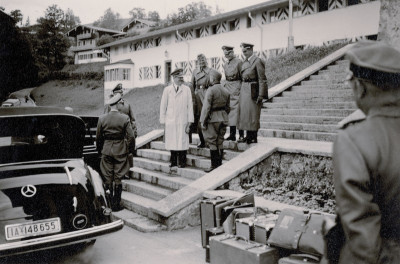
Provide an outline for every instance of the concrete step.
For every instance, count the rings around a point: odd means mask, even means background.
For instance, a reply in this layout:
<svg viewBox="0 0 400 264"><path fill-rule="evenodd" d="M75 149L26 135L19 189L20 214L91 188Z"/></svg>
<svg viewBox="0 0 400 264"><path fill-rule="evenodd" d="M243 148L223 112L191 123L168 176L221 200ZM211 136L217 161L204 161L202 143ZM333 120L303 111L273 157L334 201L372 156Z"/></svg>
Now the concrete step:
<svg viewBox="0 0 400 264"><path fill-rule="evenodd" d="M226 152L226 150L237 151L242 152L246 150L250 147L248 144L244 143L238 143L235 141L229 141L225 140L223 143L223 147ZM199 139L197 134L193 134L193 142L194 146L196 146L200 143L200 139ZM229 127L225 136L226 138L229 134ZM238 131L237 132L236 136L237 140L239 138ZM205 149L207 149L206 147ZM224 158L225 160L225 157Z"/></svg>
<svg viewBox="0 0 400 264"><path fill-rule="evenodd" d="M191 167L183 168L178 168L176 172L175 171L171 172L169 165L169 162L165 162L152 160L146 158L136 157L134 159L134 166L137 167L149 170L158 171L168 174L172 176L180 176L189 179L195 180L201 177L206 174L203 170L196 168L189 168Z"/></svg>
<svg viewBox="0 0 400 264"><path fill-rule="evenodd" d="M132 193L125 191L122 192L121 201L123 206L127 209L134 212L139 214L150 218L154 220L158 220L158 218L154 216L154 214L149 211L148 208L152 208L158 202L154 200L149 198L148 198Z"/></svg>
<svg viewBox="0 0 400 264"><path fill-rule="evenodd" d="M323 98L327 97L332 98L337 97L335 98L349 97L353 95L353 94L352 90L348 89L334 90L323 90L315 89L312 91L306 89L304 90L288 91L282 92L282 96L286 97L305 98L310 98L319 97Z"/></svg>
<svg viewBox="0 0 400 264"><path fill-rule="evenodd" d="M311 116L332 116L345 117L354 112L354 110L350 109L262 109L261 112L261 116L270 115L292 115Z"/></svg>
<svg viewBox="0 0 400 264"><path fill-rule="evenodd" d="M164 151L160 150L150 149L139 149L136 154L140 157L146 158L154 160L170 162L170 152L165 150ZM209 168L211 166L211 162L209 158L202 157L193 155L187 155L187 160L186 165L198 168L203 169Z"/></svg>
<svg viewBox="0 0 400 264"><path fill-rule="evenodd" d="M279 102L277 103L284 102L295 102L302 101L311 103L320 102L324 103L325 102L354 102L354 100L352 96L347 96L345 97L305 97L301 98L297 97L276 97L272 98L272 102Z"/></svg>
<svg viewBox="0 0 400 264"><path fill-rule="evenodd" d="M345 64L337 64L335 65L330 65L326 67L326 70L331 71L329 72L342 73L348 70L349 66Z"/></svg>
<svg viewBox="0 0 400 264"><path fill-rule="evenodd" d="M123 186L123 190L131 193L135 194L158 201L173 193L175 191L164 187L155 185L150 183L134 179L129 179L131 180L123 180L122 182Z"/></svg>
<svg viewBox="0 0 400 264"><path fill-rule="evenodd" d="M211 149L205 148L197 148L197 145L190 144L189 147L188 154L205 157L209 158L211 157L210 150ZM225 150L224 155L224 159L229 161L241 153L233 151L226 149ZM161 141L155 141L151 142L151 147L152 149L161 150L165 150L165 143Z"/></svg>
<svg viewBox="0 0 400 264"><path fill-rule="evenodd" d="M192 182L192 180L180 176L168 174L160 172L153 171L142 168L136 167L134 167L130 169L130 177L134 179L161 186L171 189L176 190L180 189L184 187Z"/></svg>
<svg viewBox="0 0 400 264"><path fill-rule="evenodd" d="M308 116L290 115L286 116L278 115L262 115L260 119L260 122L282 122L297 123L301 123L322 124L331 124L335 125L343 119L343 117L331 116Z"/></svg>
<svg viewBox="0 0 400 264"><path fill-rule="evenodd" d="M328 85L306 85L308 86L300 85L296 85L291 87L289 91L332 91L341 90L339 91L346 90L352 90L347 85L343 84L332 84Z"/></svg>
<svg viewBox="0 0 400 264"><path fill-rule="evenodd" d="M334 141L336 137L336 133L319 132L297 131L284 130L266 129L260 129L258 133L259 136L264 137L274 137L278 138L295 139L309 140L322 141Z"/></svg>
<svg viewBox="0 0 400 264"><path fill-rule="evenodd" d="M342 65L349 66L350 62L351 61L344 59L340 59L342 60L338 60L334 63L337 65Z"/></svg>
<svg viewBox="0 0 400 264"><path fill-rule="evenodd" d="M260 127L264 129L288 130L295 131L300 131L321 132L325 132L334 133L338 130L336 125L322 124L317 124L297 123L275 122L260 122Z"/></svg>
<svg viewBox="0 0 400 264"><path fill-rule="evenodd" d="M340 81L344 81L347 75L347 73L337 73L333 72L335 73L320 73L317 75L312 75L310 76L310 80L334 80L339 82Z"/></svg>
<svg viewBox="0 0 400 264"><path fill-rule="evenodd" d="M297 102L285 103L264 103L263 105L263 109L285 108L300 109L298 108L309 109L354 109L354 111L357 107L355 103L353 102L328 102L322 103L318 102L310 103L299 101L295 101Z"/></svg>
<svg viewBox="0 0 400 264"><path fill-rule="evenodd" d="M329 79L325 80L304 80L300 82L300 85L304 86L308 86L325 85L331 85L344 84L344 79Z"/></svg>
<svg viewBox="0 0 400 264"><path fill-rule="evenodd" d="M158 222L141 215L126 209L123 210L118 212L113 212L112 215L112 219L115 220L119 220L119 219L123 220L124 224L125 225L130 227L141 232L157 232L167 230L167 226L163 225Z"/></svg>

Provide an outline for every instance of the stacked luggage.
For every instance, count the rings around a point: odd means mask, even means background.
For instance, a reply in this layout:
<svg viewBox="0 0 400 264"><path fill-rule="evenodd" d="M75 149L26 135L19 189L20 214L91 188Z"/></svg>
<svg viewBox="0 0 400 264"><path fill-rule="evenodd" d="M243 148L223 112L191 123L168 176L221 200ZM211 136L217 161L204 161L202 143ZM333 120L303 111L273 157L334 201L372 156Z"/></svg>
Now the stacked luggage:
<svg viewBox="0 0 400 264"><path fill-rule="evenodd" d="M325 220L333 221L335 216L291 209L284 209L280 211L270 211L266 208L255 208L254 195L246 195L236 199L219 198L203 200L200 205L202 241L203 248L205 248L206 262L213 264L244 264L260 263L268 264L323 263L323 256L325 252L325 243L323 239L322 227Z"/></svg>

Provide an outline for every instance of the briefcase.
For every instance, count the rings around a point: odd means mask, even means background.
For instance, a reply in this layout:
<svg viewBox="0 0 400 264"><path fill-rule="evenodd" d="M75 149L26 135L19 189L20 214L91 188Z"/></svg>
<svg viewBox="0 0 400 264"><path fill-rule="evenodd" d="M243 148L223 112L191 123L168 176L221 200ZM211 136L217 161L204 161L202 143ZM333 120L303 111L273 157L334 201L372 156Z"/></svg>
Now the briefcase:
<svg viewBox="0 0 400 264"><path fill-rule="evenodd" d="M246 203L242 205L247 207L233 209L233 210L223 223L222 225L225 233L230 234L236 234L236 227L235 222L236 220L241 218L248 217L255 214L254 213L256 208L255 207L254 208L252 203Z"/></svg>
<svg viewBox="0 0 400 264"><path fill-rule="evenodd" d="M287 257L280 258L278 264L306 264L304 263L311 264L316 264L320 263L320 259L317 257L312 255L304 254L293 254Z"/></svg>
<svg viewBox="0 0 400 264"><path fill-rule="evenodd" d="M230 235L225 234L216 236L210 238L210 263L215 264L277 264L279 259L279 254L278 249L274 248L251 241L246 240Z"/></svg>
<svg viewBox="0 0 400 264"><path fill-rule="evenodd" d="M205 258L207 263L211 262L210 261L210 250L209 241L210 237L222 234L224 233L224 231L222 227L215 227L206 230L206 246L205 248L206 256Z"/></svg>
<svg viewBox="0 0 400 264"><path fill-rule="evenodd" d="M207 243L206 242L206 230L217 226L216 218L215 207L219 204L221 204L232 199L226 198L224 198L218 197L214 199L210 199L202 200L200 203L200 208L201 230L201 234L202 244L203 248L205 248ZM220 226L219 222L218 226Z"/></svg>

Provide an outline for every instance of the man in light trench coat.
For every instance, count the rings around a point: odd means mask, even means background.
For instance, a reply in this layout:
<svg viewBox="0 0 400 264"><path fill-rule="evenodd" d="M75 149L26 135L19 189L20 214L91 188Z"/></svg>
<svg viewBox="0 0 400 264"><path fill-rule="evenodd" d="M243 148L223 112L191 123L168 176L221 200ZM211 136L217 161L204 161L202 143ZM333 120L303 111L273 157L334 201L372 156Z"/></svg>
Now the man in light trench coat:
<svg viewBox="0 0 400 264"><path fill-rule="evenodd" d="M236 141L236 130L238 115L239 102L239 98L241 86L241 69L242 61L235 56L232 46L221 46L225 57L228 61L223 66L225 74L226 80L224 86L230 95L230 108L229 117L230 135L225 140ZM239 129L239 138L244 138L244 131Z"/></svg>
<svg viewBox="0 0 400 264"><path fill-rule="evenodd" d="M177 69L171 73L173 80L172 84L166 87L163 92L160 107L160 123L165 125L165 132L164 136L166 149L171 151L170 165L171 169L176 169L176 166L183 168L186 166L186 156L189 145L189 138L190 126L194 121L192 97L191 89L187 86L183 84L183 69ZM178 155L179 157L179 165L178 162Z"/></svg>

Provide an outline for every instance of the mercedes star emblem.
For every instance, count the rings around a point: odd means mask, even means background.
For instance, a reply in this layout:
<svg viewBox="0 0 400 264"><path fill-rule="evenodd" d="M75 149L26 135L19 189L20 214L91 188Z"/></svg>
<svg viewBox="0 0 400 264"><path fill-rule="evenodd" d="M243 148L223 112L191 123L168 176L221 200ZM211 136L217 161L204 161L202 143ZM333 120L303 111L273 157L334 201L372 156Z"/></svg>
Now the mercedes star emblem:
<svg viewBox="0 0 400 264"><path fill-rule="evenodd" d="M36 193L36 187L32 185L26 185L21 188L21 192L23 196L28 197L33 197Z"/></svg>

